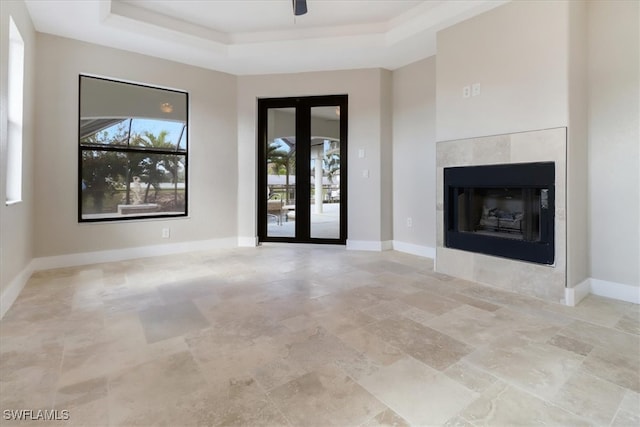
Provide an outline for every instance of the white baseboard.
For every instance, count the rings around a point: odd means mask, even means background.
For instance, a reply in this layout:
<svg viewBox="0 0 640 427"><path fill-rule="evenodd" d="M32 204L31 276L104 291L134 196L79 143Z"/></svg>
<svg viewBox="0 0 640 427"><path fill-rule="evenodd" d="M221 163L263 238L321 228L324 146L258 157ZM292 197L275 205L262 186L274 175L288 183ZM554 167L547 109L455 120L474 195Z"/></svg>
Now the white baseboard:
<svg viewBox="0 0 640 427"><path fill-rule="evenodd" d="M258 238L256 237L245 237L239 236L237 239L237 245L240 247L256 247L258 244Z"/></svg>
<svg viewBox="0 0 640 427"><path fill-rule="evenodd" d="M601 296L637 304L640 304L640 287L597 279L590 278L590 292L595 295Z"/></svg>
<svg viewBox="0 0 640 427"><path fill-rule="evenodd" d="M432 247L424 246L393 240L393 248L394 250L414 255L428 258L435 259L436 250Z"/></svg>
<svg viewBox="0 0 640 427"><path fill-rule="evenodd" d="M377 251L391 250L393 247L392 241L368 241L356 240L348 239L346 244L347 250Z"/></svg>
<svg viewBox="0 0 640 427"><path fill-rule="evenodd" d="M236 237L228 238L185 242L169 244L129 248L113 250L89 252L47 257L35 258L32 262L34 270L42 270L109 262L114 262L132 259L166 255L213 249L228 248L237 247L238 242Z"/></svg>
<svg viewBox="0 0 640 427"><path fill-rule="evenodd" d="M640 287L614 282L591 278L589 278L574 287L565 289L565 304L569 306L575 306L588 295L591 294L636 304L640 304Z"/></svg>
<svg viewBox="0 0 640 427"><path fill-rule="evenodd" d="M1 320L18 297L24 287L34 271L33 265L33 261L31 261L9 284L0 296L0 318Z"/></svg>
<svg viewBox="0 0 640 427"><path fill-rule="evenodd" d="M385 241L381 241L381 250L383 251L392 250L393 248L393 242L392 240L389 240Z"/></svg>
<svg viewBox="0 0 640 427"><path fill-rule="evenodd" d="M586 279L574 287L569 288L565 288L565 304L568 306L575 306L581 302L590 292L590 279Z"/></svg>

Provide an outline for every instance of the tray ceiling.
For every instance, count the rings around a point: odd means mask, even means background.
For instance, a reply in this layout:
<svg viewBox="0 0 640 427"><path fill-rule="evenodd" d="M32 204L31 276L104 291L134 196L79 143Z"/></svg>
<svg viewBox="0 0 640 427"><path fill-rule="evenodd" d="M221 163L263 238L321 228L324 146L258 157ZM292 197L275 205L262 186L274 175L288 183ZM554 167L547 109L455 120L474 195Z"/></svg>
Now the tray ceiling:
<svg viewBox="0 0 640 427"><path fill-rule="evenodd" d="M308 0L308 14L294 18L291 0L118 0L50 1L25 0L37 31L144 54L239 75L315 71L378 67L394 69L435 54L435 35L437 31L502 4L505 0L458 0L454 1L380 0Z"/></svg>

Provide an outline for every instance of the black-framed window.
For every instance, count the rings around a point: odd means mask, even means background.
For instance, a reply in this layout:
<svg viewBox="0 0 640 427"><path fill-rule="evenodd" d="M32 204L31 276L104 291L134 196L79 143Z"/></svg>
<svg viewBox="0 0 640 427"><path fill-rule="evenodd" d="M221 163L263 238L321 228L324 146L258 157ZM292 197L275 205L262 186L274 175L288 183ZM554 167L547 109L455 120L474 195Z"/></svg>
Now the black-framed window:
<svg viewBox="0 0 640 427"><path fill-rule="evenodd" d="M148 218L186 216L188 195L188 93L179 91L83 75L79 76L79 128L78 221L83 222L124 220Z"/></svg>

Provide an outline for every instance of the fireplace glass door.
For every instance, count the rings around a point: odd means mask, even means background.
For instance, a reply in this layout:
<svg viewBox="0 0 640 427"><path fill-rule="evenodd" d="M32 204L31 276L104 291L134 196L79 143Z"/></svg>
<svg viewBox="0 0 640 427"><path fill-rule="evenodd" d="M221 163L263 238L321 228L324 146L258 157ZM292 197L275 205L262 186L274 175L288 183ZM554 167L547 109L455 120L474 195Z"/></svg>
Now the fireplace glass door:
<svg viewBox="0 0 640 427"><path fill-rule="evenodd" d="M467 233L477 233L481 235L534 242L539 242L541 238L541 209L548 208L548 190L539 188L463 188L458 190L458 230Z"/></svg>
<svg viewBox="0 0 640 427"><path fill-rule="evenodd" d="M544 264L554 264L554 224L555 164L549 162L461 167L444 168L444 234L446 247L491 255Z"/></svg>

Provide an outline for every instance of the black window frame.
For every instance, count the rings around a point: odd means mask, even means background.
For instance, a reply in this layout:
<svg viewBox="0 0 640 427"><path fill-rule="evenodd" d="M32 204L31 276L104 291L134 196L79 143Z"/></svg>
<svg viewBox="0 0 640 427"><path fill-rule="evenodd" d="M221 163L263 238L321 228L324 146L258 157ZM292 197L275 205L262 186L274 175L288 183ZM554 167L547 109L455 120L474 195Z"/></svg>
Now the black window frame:
<svg viewBox="0 0 640 427"><path fill-rule="evenodd" d="M152 219L161 219L183 217L188 217L189 213L189 175L188 171L189 155L189 93L185 91L160 87L148 84L128 82L116 79L84 74L79 74L78 83L78 132L77 136L78 146L78 182L77 186L78 196L77 201L78 223L85 223L131 221L138 221ZM113 152L127 154L131 153L153 155L178 155L184 157L184 213L164 213L152 212L147 214L141 213L100 218L83 218L83 153L89 151ZM176 141L176 149L160 149L131 145L131 124L134 119L141 119L136 117L130 117L129 132L126 145L93 144L81 142L82 136L81 124L82 120L82 81L85 78L95 79L120 84L154 89L184 95L185 109L185 123L180 136ZM184 149L180 150L181 145L180 141L184 135Z"/></svg>

